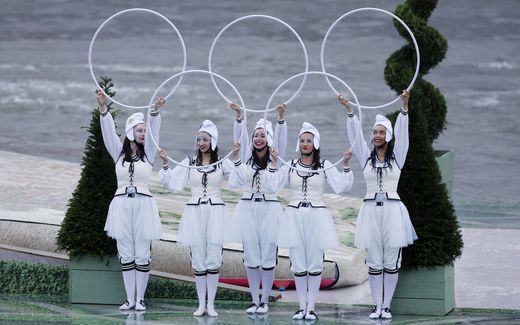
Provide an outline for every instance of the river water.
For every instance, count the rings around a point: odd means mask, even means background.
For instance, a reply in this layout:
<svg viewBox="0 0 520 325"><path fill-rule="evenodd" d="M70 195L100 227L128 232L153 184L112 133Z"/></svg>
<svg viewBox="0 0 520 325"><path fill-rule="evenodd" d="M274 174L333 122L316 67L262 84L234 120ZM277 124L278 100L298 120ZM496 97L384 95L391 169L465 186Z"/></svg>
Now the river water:
<svg viewBox="0 0 520 325"><path fill-rule="evenodd" d="M131 7L144 7L158 12L169 18L180 31L187 49L187 68L207 70L209 49L217 33L229 22L244 15L259 14L274 16L288 23L301 37L308 53L310 70L320 70L320 49L322 40L329 26L344 13L360 7L376 7L391 11L402 1L350 1L328 0L306 1L210 1L73 1L57 0L27 1L1 0L0 25L0 107L3 122L0 131L0 149L74 162L81 161L91 110L95 107L94 84L88 69L87 56L90 41L97 28L114 13ZM466 226L518 227L520 217L519 186L520 177L513 163L520 158L514 147L520 136L518 111L520 56L520 1L453 0L440 2L428 22L448 39L449 49L446 58L425 77L445 95L448 106L447 128L435 143L435 148L452 150L455 154L453 199L459 219ZM96 76L109 75L114 79L118 100L136 106L146 105L157 88L164 80L181 70L183 57L179 38L170 26L158 16L140 11L119 16L107 24L99 34L93 49L93 65ZM215 46L212 58L213 71L223 76L236 86L248 108L262 111L273 91L281 82L305 68L302 48L295 35L284 25L269 19L253 18L239 22L225 31ZM334 28L328 39L325 54L326 70L345 80L352 87L362 105L378 105L389 101L396 96L385 84L383 77L385 59L405 43L395 30L389 16L380 13L360 12L345 19ZM192 150L195 131L203 119L210 118L219 126L221 151L228 151L231 145L232 113L216 91L207 75L194 73L186 76L164 109L160 143L175 158L181 159ZM322 133L323 156L335 162L348 144L345 138L344 112L339 108L334 95L321 76L310 76L301 92L288 106L289 140L288 153L292 153L301 122L307 120L316 125ZM285 101L293 95L301 83L300 79L289 83L274 97L273 104ZM386 113L399 108L395 106L379 110L362 111L367 131L376 113ZM352 195L359 196L365 191L359 166L354 165L356 180ZM118 125L120 129L128 115L138 110L119 107ZM238 100L232 89L219 82L222 92L232 100ZM174 79L158 92L166 95L178 79ZM264 113L248 114L250 125ZM26 161L27 169L38 161ZM268 117L274 120L276 115L269 113Z"/></svg>

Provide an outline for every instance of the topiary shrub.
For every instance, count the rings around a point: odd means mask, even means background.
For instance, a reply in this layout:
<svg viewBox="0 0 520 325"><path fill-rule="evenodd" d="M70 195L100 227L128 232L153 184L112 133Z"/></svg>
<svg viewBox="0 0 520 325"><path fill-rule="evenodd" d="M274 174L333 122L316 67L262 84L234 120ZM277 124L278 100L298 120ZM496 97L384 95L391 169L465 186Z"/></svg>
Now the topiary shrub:
<svg viewBox="0 0 520 325"><path fill-rule="evenodd" d="M91 113L91 121L88 130L89 136L86 142L82 164L82 170L79 182L68 204L68 208L57 237L57 243L59 248L68 252L71 257L89 254L104 256L115 255L117 251L115 241L107 236L104 230L105 222L109 206L117 187L117 183L113 160L105 148L102 137L99 111L96 107ZM108 96L112 97L116 94L112 89L113 85L111 79L105 77L98 83ZM111 103L106 106L111 110Z"/></svg>
<svg viewBox="0 0 520 325"><path fill-rule="evenodd" d="M444 129L447 108L444 98L438 89L423 79L424 75L444 58L447 50L447 41L434 29L427 25L427 20L437 4L437 0L407 0L394 11L412 30L420 48L421 56L421 64L420 73L412 90L409 105L410 135L410 145L405 165L402 171L398 189L399 194L408 211L419 238L414 244L403 251L403 267L432 266L443 266L452 265L455 259L461 256L463 244L459 225L446 186L442 181L441 175L436 161L432 143ZM414 48L407 32L398 22L393 22L400 33L409 43L389 57L385 70L385 80L390 87L399 93L406 88L414 73ZM388 115L394 122L398 112Z"/></svg>

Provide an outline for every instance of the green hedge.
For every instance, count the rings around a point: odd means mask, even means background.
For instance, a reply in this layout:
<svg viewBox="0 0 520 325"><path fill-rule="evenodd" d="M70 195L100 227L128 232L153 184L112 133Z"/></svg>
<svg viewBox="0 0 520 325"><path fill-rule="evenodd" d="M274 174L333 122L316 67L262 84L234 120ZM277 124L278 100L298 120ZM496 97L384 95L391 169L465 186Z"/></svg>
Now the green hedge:
<svg viewBox="0 0 520 325"><path fill-rule="evenodd" d="M68 294L68 268L66 265L32 264L24 262L14 261L0 261L0 274L2 274L0 281L0 292L5 293L34 294L57 295L64 295Z"/></svg>
<svg viewBox="0 0 520 325"><path fill-rule="evenodd" d="M17 261L0 261L0 293L27 294L62 295L68 295L68 265L54 265L38 263L29 263ZM197 299L195 284L183 281L151 277L147 290L146 298L193 299ZM216 299L221 300L249 301L250 297L249 293L223 288L218 288Z"/></svg>

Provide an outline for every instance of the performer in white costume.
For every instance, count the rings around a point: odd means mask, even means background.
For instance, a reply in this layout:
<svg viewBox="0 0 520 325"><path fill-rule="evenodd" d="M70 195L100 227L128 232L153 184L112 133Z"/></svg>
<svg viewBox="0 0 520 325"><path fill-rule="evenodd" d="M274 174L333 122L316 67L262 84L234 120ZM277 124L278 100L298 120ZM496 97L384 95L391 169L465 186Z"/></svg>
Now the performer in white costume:
<svg viewBox="0 0 520 325"><path fill-rule="evenodd" d="M191 188L191 197L187 203L183 212L179 229L178 241L181 245L190 247L191 257L196 283L196 287L199 303L198 309L192 315L201 316L205 313L211 317L219 316L215 310L214 303L222 260L222 254L223 244L228 242L225 232L231 227L231 220L221 196L221 187L225 179L234 173L239 171L229 159L225 159L216 165L209 167L204 166L219 161L217 144L218 140L218 130L213 122L205 119L198 131L196 140L197 146L197 156L185 158L180 164L195 166L200 166L200 168L187 168L179 165L172 169L168 167L168 154L163 150L159 151L163 162L163 167L159 173L162 184L171 192L179 192L185 187ZM235 144L233 148L233 158L238 166L241 162L239 158L239 144ZM206 308L206 291L207 293L207 311Z"/></svg>
<svg viewBox="0 0 520 325"><path fill-rule="evenodd" d="M150 120L150 129L146 128L143 113L135 113L127 119L125 130L125 141L121 142L116 132L113 118L106 106L106 96L98 90L97 99L101 114L100 121L104 144L115 163L118 188L110 205L105 227L106 234L116 240L118 253L120 260L126 294L126 301L118 308L122 310L146 310L144 298L149 276L151 258L150 253L152 240L160 239L162 233L158 209L156 203L148 188L148 179L151 172L156 152L156 147L150 139L150 133L158 142L161 118L158 110L166 103L163 97L156 101L148 119Z"/></svg>
<svg viewBox="0 0 520 325"><path fill-rule="evenodd" d="M273 284L277 262L277 243L279 218L284 214L276 194L267 190L263 174L276 171L268 168L271 150L278 150L279 154L284 155L287 142L287 126L284 119L286 105L278 105L276 108L278 112L278 120L274 134L271 122L262 118L257 121L252 137L250 138L238 104L233 103L229 106L236 112L236 119L234 123L234 138L242 145L241 158L242 164L236 167L243 170L230 178L230 184L243 187L243 194L236 207L233 218L238 225L235 229L239 234L244 250L243 262L246 267L247 275L252 301L246 312L264 314L268 312L268 305L269 293ZM260 284L262 288L262 295L260 300Z"/></svg>
<svg viewBox="0 0 520 325"><path fill-rule="evenodd" d="M277 173L267 173L267 185L276 184L274 192L287 183L292 191L292 197L285 211L285 215L281 218L279 228L284 230L279 235L279 246L289 248L291 270L294 275L299 304L299 310L294 314L293 319L299 319L316 320L315 305L321 282L321 275L323 268L324 250L339 246L335 228L332 217L323 200L325 181L330 185L334 192L339 193L348 191L352 188L353 176L348 165L352 154L349 150L343 154L344 168L342 174L334 167L330 168L332 164L327 160L320 158L320 135L317 129L310 123L304 122L300 131L296 151L300 150L300 158L291 160L291 165L306 172L299 171L284 165ZM275 152L273 158L272 169L276 166L277 157ZM324 168L329 168L323 172L316 172L312 171Z"/></svg>
<svg viewBox="0 0 520 325"><path fill-rule="evenodd" d="M402 259L402 247L412 244L417 237L406 208L401 201L397 191L401 170L405 162L409 145L408 130L408 108L409 92L405 91L401 94L402 107L393 129L390 121L382 115L377 115L372 132L371 142L375 146L371 151L363 137L362 127L358 118L354 114L348 99L340 95L338 99L341 104L347 108L348 115L347 122L347 131L349 140L355 143L353 150L362 168L367 187L367 192L364 198L364 202L359 212L356 225L355 244L358 248L366 249L367 254L366 263L369 268L369 283L374 304L373 312L368 317L373 318L383 318L388 319L392 317L390 307L392 298L396 287ZM395 133L395 143L390 142Z"/></svg>

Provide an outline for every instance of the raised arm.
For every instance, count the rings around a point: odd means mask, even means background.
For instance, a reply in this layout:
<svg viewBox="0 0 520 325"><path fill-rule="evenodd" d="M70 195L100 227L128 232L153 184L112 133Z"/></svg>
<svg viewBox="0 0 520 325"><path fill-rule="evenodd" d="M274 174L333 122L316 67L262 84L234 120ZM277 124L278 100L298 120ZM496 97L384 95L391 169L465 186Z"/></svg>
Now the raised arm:
<svg viewBox="0 0 520 325"><path fill-rule="evenodd" d="M112 157L115 163L118 160L122 150L122 144L116 132L115 126L113 118L111 114L108 110L106 104L107 100L105 96L101 91L97 91L97 96L98 106L100 113L100 122L103 140L105 146L111 157Z"/></svg>
<svg viewBox="0 0 520 325"><path fill-rule="evenodd" d="M240 159L244 164L248 160L251 155L251 151L250 150L251 146L249 136L247 130L247 124L245 118L243 118L241 108L238 104L234 103L230 103L230 108L234 111L236 115L233 126L234 130L233 135L233 139L234 143L239 143L241 148L240 153Z"/></svg>
<svg viewBox="0 0 520 325"><path fill-rule="evenodd" d="M399 168L403 168L406 158L407 153L409 146L409 133L408 102L410 94L405 90L401 95L402 105L401 109L396 121L394 128L395 137L394 150L394 155L397 162L399 166Z"/></svg>
<svg viewBox="0 0 520 325"><path fill-rule="evenodd" d="M171 192L178 192L182 190L185 186L188 181L189 175L189 168L184 167L178 165L172 169L169 168L167 156L169 155L164 150L160 150L159 153L163 163L162 167L159 171L159 175L161 183L165 188ZM189 165L189 159L187 156L181 163L185 165Z"/></svg>
<svg viewBox="0 0 520 325"><path fill-rule="evenodd" d="M161 123L160 108L164 105L165 101L164 97L159 97L153 105L153 108L148 116L149 126L146 130L145 140L144 145L145 153L151 163L153 164L157 150L157 146L156 145L151 138L151 134L157 145L159 145L160 129Z"/></svg>
<svg viewBox="0 0 520 325"><path fill-rule="evenodd" d="M277 124L275 128L274 135L274 147L280 157L285 160L286 149L287 145L287 124L284 117L287 106L286 104L281 104L276 107L278 114L278 119ZM280 161L277 167L280 167Z"/></svg>
<svg viewBox="0 0 520 325"><path fill-rule="evenodd" d="M324 163L324 168L330 168L325 171L325 176L328 183L335 193L339 194L340 193L346 192L351 190L353 182L353 174L350 169L349 164L352 154L349 150L343 154L343 172L340 173L335 167L329 167L333 165L326 159Z"/></svg>
<svg viewBox="0 0 520 325"><path fill-rule="evenodd" d="M353 144L352 149L354 154L357 158L360 164L361 168L363 168L367 160L370 156L370 150L364 138L362 127L360 122L358 118L354 113L349 100L341 95L339 95L338 98L340 104L344 106L347 110L347 135L350 143Z"/></svg>

